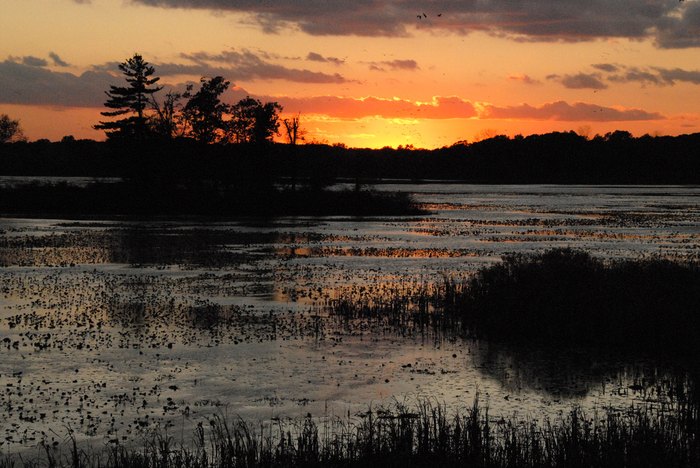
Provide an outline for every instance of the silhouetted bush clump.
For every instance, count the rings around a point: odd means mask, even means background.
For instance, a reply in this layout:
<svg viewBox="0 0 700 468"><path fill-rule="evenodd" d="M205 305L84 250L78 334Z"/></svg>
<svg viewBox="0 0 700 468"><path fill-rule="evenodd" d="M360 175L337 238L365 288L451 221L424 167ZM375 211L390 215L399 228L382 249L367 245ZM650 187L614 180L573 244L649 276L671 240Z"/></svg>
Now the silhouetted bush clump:
<svg viewBox="0 0 700 468"><path fill-rule="evenodd" d="M534 255L515 254L506 256L502 263L481 270L461 287L449 306L449 311L463 316L463 326L477 335L502 340L536 342L540 344L609 345L634 349L651 349L662 352L683 353L697 351L700 328L700 267L696 264L679 263L663 259L604 261L594 258L587 253L568 249L557 249Z"/></svg>

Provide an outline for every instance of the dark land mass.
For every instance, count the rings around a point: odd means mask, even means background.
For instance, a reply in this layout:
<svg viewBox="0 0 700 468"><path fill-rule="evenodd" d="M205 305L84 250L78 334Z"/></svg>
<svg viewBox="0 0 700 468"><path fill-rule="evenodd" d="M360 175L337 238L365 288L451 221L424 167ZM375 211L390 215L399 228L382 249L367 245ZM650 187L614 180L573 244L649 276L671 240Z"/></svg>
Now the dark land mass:
<svg viewBox="0 0 700 468"><path fill-rule="evenodd" d="M170 218L200 216L209 219L226 219L234 217L319 216L368 216L401 215L421 213L407 194L377 192L370 190L354 190L334 191L304 188L296 190L280 189L271 186L218 184L208 181L183 184L143 183L129 181L114 183L93 183L84 187L72 186L65 183L53 184L27 184L0 189L0 213L8 216L56 218L67 217L72 219L115 218L139 219L157 216Z"/></svg>
<svg viewBox="0 0 700 468"><path fill-rule="evenodd" d="M241 145L235 146L203 145L188 141L134 145L118 145L89 141L78 142L13 144L0 147L1 175L115 177L115 182L94 181L86 186L78 186L64 182L9 184L0 188L0 213L13 216L72 217L85 218L98 217L201 216L222 218L244 216L317 216L340 215L361 216L401 215L421 213L407 194L381 193L366 189L359 180L353 190L325 190L335 179L322 168L314 168L311 173L298 178L285 171L289 156L282 145Z"/></svg>
<svg viewBox="0 0 700 468"><path fill-rule="evenodd" d="M628 132L618 131L588 139L571 132L512 137L500 136L472 143L460 143L434 150L406 148L363 149L314 144L303 145L201 144L188 139L125 144L66 139L55 143L44 141L0 145L0 176L73 176L142 178L171 180L210 179L240 184L270 180L285 180L291 184L302 183L312 186L324 186L340 179L369 183L383 179L424 180L456 180L471 183L525 184L531 183L583 184L700 184L700 133L673 137L632 137Z"/></svg>

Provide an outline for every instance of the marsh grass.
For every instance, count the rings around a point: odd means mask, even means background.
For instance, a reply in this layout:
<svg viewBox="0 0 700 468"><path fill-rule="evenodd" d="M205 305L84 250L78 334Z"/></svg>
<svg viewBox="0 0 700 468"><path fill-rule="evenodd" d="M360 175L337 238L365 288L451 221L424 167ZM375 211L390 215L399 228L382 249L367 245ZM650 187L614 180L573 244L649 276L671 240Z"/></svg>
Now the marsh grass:
<svg viewBox="0 0 700 468"><path fill-rule="evenodd" d="M416 284L412 288L387 291L375 296L351 293L328 302L329 314L352 319L362 318L385 322L406 330L427 327L498 341L561 348L576 346L617 349L632 352L649 352L659 356L698 355L700 346L700 264L659 259L602 261L585 252L569 249L556 249L538 254L515 254L505 256L502 262L483 268L466 279L445 278L441 284L426 285Z"/></svg>
<svg viewBox="0 0 700 468"><path fill-rule="evenodd" d="M157 432L146 438L140 447L115 444L90 453L78 449L73 438L67 442L69 453L65 456L47 446L44 459L24 460L6 456L0 463L3 468L17 465L63 467L150 467L154 468L265 467L339 467L374 466L399 467L441 466L500 467L692 467L700 464L700 446L697 439L698 429L697 406L676 405L663 411L648 407L638 407L623 411L610 409L589 416L577 408L552 420L505 419L492 417L477 397L472 406L453 410L428 400L410 404L395 402L392 406L369 408L365 412L343 419L315 419L310 416L287 422L277 420L257 425L219 415L197 425L190 443L178 443L167 433Z"/></svg>
<svg viewBox="0 0 700 468"><path fill-rule="evenodd" d="M455 292L445 296L444 313L460 316L464 327L477 335L499 340L535 342L542 345L559 347L573 345L620 348L635 351L652 351L659 354L690 354L699 351L700 316L700 265L660 259L624 260L605 262L584 252L568 249L556 249L540 254L506 256L502 263L481 270L463 284L453 286Z"/></svg>

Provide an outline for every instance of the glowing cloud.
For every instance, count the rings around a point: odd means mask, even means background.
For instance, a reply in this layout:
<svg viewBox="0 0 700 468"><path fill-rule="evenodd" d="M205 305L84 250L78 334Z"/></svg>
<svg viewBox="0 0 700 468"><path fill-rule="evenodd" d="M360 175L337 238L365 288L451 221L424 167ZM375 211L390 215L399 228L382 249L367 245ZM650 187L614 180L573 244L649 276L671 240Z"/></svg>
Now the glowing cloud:
<svg viewBox="0 0 700 468"><path fill-rule="evenodd" d="M559 101L536 107L526 104L501 107L490 105L484 107L480 119L512 119L535 120L576 121L596 121L600 122L615 121L657 120L664 118L661 114L654 112L649 112L639 109L620 109L579 102L572 104L563 101Z"/></svg>
<svg viewBox="0 0 700 468"><path fill-rule="evenodd" d="M476 111L472 103L458 97L435 97L429 102L416 102L397 98L391 99L373 97L355 98L332 96L302 98L284 97L277 98L284 107L286 111L313 114L319 114L348 119L376 116L393 119L438 119L469 118L477 116Z"/></svg>

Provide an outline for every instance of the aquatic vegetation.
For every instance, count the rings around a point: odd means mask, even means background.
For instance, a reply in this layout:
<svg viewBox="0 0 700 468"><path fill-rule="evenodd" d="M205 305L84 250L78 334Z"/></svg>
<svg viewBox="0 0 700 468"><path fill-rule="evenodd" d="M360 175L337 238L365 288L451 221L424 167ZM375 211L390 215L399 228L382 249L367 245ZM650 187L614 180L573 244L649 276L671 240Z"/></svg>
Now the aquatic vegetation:
<svg viewBox="0 0 700 468"><path fill-rule="evenodd" d="M682 354L697 350L697 337L700 332L700 265L661 259L602 261L585 252L569 249L557 249L538 254L505 256L503 262L480 270L464 284L453 286L459 289L446 304L445 313L462 316L464 327L477 335L499 340L532 341L547 345L585 345L649 351L660 354Z"/></svg>
<svg viewBox="0 0 700 468"><path fill-rule="evenodd" d="M538 254L512 254L504 256L503 261L480 269L468 278L445 277L442 284L416 284L407 290L398 287L375 296L358 294L353 291L328 303L329 313L348 318L371 318L380 319L401 327L430 324L457 332L462 331L469 335L498 341L526 343L557 347L590 346L631 351L648 351L656 355L692 355L697 351L700 332L700 264L656 258L652 259L602 261L585 252L571 249L554 249Z"/></svg>
<svg viewBox="0 0 700 468"><path fill-rule="evenodd" d="M369 407L366 411L341 418L314 418L309 414L303 418L284 421L276 419L256 425L220 414L196 425L191 441L185 442L162 430L153 432L138 445L127 446L115 441L102 449L84 450L77 447L72 437L61 447L44 446L46 457L23 461L24 466L143 467L309 467L386 466L391 467L450 466L491 467L693 467L700 463L700 446L696 438L698 427L697 407L677 405L666 411L647 408L632 408L624 412L608 409L589 416L576 407L565 415L545 420L495 418L489 414L489 408L480 403L478 394L472 406L463 406L455 410L429 400L420 400L412 404L397 402L387 407ZM16 459L9 455L0 461L0 466L12 466Z"/></svg>

